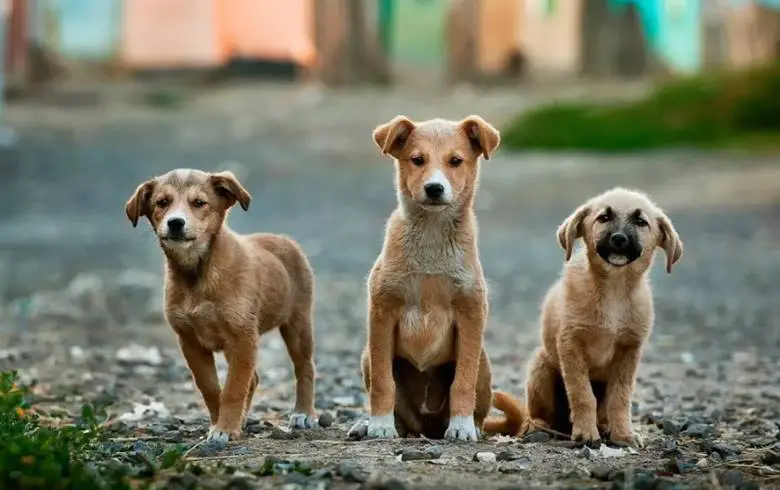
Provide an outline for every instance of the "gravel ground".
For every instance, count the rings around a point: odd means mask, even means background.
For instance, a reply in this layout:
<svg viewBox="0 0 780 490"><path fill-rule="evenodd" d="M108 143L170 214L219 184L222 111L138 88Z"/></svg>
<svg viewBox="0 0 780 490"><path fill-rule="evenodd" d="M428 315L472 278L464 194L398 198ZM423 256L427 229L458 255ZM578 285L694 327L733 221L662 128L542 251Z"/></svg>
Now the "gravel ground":
<svg viewBox="0 0 780 490"><path fill-rule="evenodd" d="M17 368L28 379L38 379L40 407L50 413L73 410L86 401L108 403L121 422L114 425L116 454L152 452L169 443L195 444L206 430L205 412L161 313L161 256L147 225L132 229L122 207L139 181L179 166L233 169L254 196L250 212L235 211L229 221L237 231L282 231L300 240L316 271L317 405L323 427L306 434L288 433L282 427L292 405L292 370L277 332L268 335L260 352L261 388L255 399L247 436L215 455L198 446L188 457L192 463L217 470L172 475L172 487L187 488L192 482L234 488L480 488L780 488L780 308L777 279L780 274L780 167L777 156L682 151L636 155L601 156L500 153L483 167L478 207L482 261L491 289L491 315L486 340L493 364L495 386L521 395L526 360L538 342L537 319L541 298L560 270L563 255L554 238L555 228L579 202L615 184L645 188L667 210L685 243L685 255L671 276L664 274L659 260L653 271L657 313L654 334L643 360L634 397L635 423L648 445L638 452L576 447L566 441L548 441L537 433L522 441L500 437L469 445L422 440L382 442L346 440L346 428L364 413L365 398L359 376L359 354L365 340L365 277L381 245L384 221L394 206L391 163L380 158L369 136L373 126L401 112L418 119L437 116L459 118L474 112L498 122L550 94L462 91L411 96L370 90L325 92L313 87L260 85L218 89L189 98L182 109L156 110L116 99L84 108L27 102L10 106L6 119L21 135L16 148L0 154L0 301L0 369Z"/></svg>

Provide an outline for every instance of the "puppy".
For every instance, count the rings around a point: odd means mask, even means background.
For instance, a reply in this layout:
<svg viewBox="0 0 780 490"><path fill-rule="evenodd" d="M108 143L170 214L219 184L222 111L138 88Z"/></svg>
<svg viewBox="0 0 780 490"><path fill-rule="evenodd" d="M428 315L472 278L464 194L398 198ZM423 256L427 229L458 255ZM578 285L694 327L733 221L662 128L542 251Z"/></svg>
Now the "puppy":
<svg viewBox="0 0 780 490"><path fill-rule="evenodd" d="M314 378L312 317L313 275L309 262L298 245L289 238L271 234L240 235L230 230L224 221L229 210L237 203L246 211L252 198L231 172L210 173L189 169L178 169L140 184L126 205L126 213L135 228L142 215L148 219L157 236L165 258L165 316L177 335L182 352L208 410L212 426L208 438L222 442L238 437L257 385L256 358L261 334L275 328L279 328L294 367L296 379L296 404L290 423L293 428L308 428L314 425ZM223 351L229 366L224 388L220 388L213 353Z"/></svg>
<svg viewBox="0 0 780 490"><path fill-rule="evenodd" d="M368 339L362 358L363 380L369 395L370 417L350 428L350 436L384 438L421 434L429 438L474 441L491 406L491 376L489 360L483 346L483 336L488 314L487 292L477 247L477 224L473 206L479 171L479 158L489 159L500 143L499 132L477 115L457 122L438 119L417 123L401 115L374 129L373 137L381 152L395 159L398 205L388 221L383 249L370 273L368 281Z"/></svg>
<svg viewBox="0 0 780 490"><path fill-rule="evenodd" d="M529 365L526 394L531 425L571 434L573 440L595 441L600 439L600 432L615 442L640 445L642 441L633 435L631 425L630 402L643 346L650 335L654 320L653 301L648 273L657 246L666 253L666 269L669 274L683 254L683 244L668 217L643 193L615 187L580 206L560 227L557 236L566 258L562 276L548 292L542 306L542 346L535 352ZM573 254L574 242L581 237L585 246Z"/></svg>

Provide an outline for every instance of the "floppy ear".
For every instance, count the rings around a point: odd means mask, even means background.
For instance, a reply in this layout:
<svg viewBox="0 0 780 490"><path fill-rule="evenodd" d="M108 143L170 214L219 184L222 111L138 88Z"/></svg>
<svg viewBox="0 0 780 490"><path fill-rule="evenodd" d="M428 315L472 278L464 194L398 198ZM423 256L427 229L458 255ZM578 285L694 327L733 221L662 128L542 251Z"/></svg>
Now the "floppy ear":
<svg viewBox="0 0 780 490"><path fill-rule="evenodd" d="M659 227L662 235L657 246L664 249L666 256L666 272L671 274L672 266L679 261L683 253L683 244L670 219L662 212L658 219Z"/></svg>
<svg viewBox="0 0 780 490"><path fill-rule="evenodd" d="M390 155L395 156L404 146L409 137L416 126L412 121L403 115L398 115L389 122L375 128L373 132L373 138L383 155Z"/></svg>
<svg viewBox="0 0 780 490"><path fill-rule="evenodd" d="M247 190L240 184L234 174L230 171L224 171L211 174L211 182L216 192L227 201L227 208L231 208L237 201L245 211L248 210L251 200L251 196Z"/></svg>
<svg viewBox="0 0 780 490"><path fill-rule="evenodd" d="M141 216L150 216L152 212L151 206L149 202L150 197L155 185L155 180L149 180L139 185L134 193L127 202L125 207L126 215L135 228Z"/></svg>
<svg viewBox="0 0 780 490"><path fill-rule="evenodd" d="M560 245L565 251L565 261L570 260L576 240L582 236L582 223L585 218L590 212L590 205L586 204L581 206L564 221L559 227L557 233L557 237Z"/></svg>
<svg viewBox="0 0 780 490"><path fill-rule="evenodd" d="M470 115L459 124L471 142L473 148L480 153L481 153L485 160L489 160L491 155L493 154L500 144L500 132L478 115Z"/></svg>

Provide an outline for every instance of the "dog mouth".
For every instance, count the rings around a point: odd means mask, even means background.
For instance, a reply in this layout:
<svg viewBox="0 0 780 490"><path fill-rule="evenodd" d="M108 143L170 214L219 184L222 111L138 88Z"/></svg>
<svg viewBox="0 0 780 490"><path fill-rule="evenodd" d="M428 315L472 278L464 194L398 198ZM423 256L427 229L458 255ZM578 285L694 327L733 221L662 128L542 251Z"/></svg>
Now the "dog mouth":
<svg viewBox="0 0 780 490"><path fill-rule="evenodd" d="M641 255L641 253L637 253L633 251L625 251L627 250L618 251L607 249L598 249L598 254L605 262L614 267L624 267L636 261Z"/></svg>
<svg viewBox="0 0 780 490"><path fill-rule="evenodd" d="M440 211L448 207L450 203L445 201L437 200L426 199L418 203L424 209L428 211Z"/></svg>
<svg viewBox="0 0 780 490"><path fill-rule="evenodd" d="M182 235L169 235L165 236L160 236L160 241L164 243L179 244L185 244L190 243L195 241L195 238Z"/></svg>

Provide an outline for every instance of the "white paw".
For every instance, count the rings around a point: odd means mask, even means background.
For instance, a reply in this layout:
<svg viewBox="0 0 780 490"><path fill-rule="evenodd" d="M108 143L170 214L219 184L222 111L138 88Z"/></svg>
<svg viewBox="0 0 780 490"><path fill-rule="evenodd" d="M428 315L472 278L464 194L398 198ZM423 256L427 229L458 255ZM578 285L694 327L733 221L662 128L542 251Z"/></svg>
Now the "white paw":
<svg viewBox="0 0 780 490"><path fill-rule="evenodd" d="M215 427L211 427L207 436L207 442L214 444L226 446L229 440L229 433L220 430Z"/></svg>
<svg viewBox="0 0 780 490"><path fill-rule="evenodd" d="M391 414L380 416L372 416L369 418L367 430L367 437L372 438L388 439L397 438L398 434L395 425L394 416L391 412Z"/></svg>
<svg viewBox="0 0 780 490"><path fill-rule="evenodd" d="M475 426L473 416L454 416L456 417L451 417L449 425L444 435L445 439L455 441L471 441L476 442L478 439L478 432Z"/></svg>
<svg viewBox="0 0 780 490"><path fill-rule="evenodd" d="M292 429L309 429L315 427L317 423L317 421L315 417L308 415L304 413L294 413L290 416L289 423L289 427Z"/></svg>
<svg viewBox="0 0 780 490"><path fill-rule="evenodd" d="M645 448L645 442L643 436L639 433L635 431L632 431L633 440L635 448L641 449Z"/></svg>

